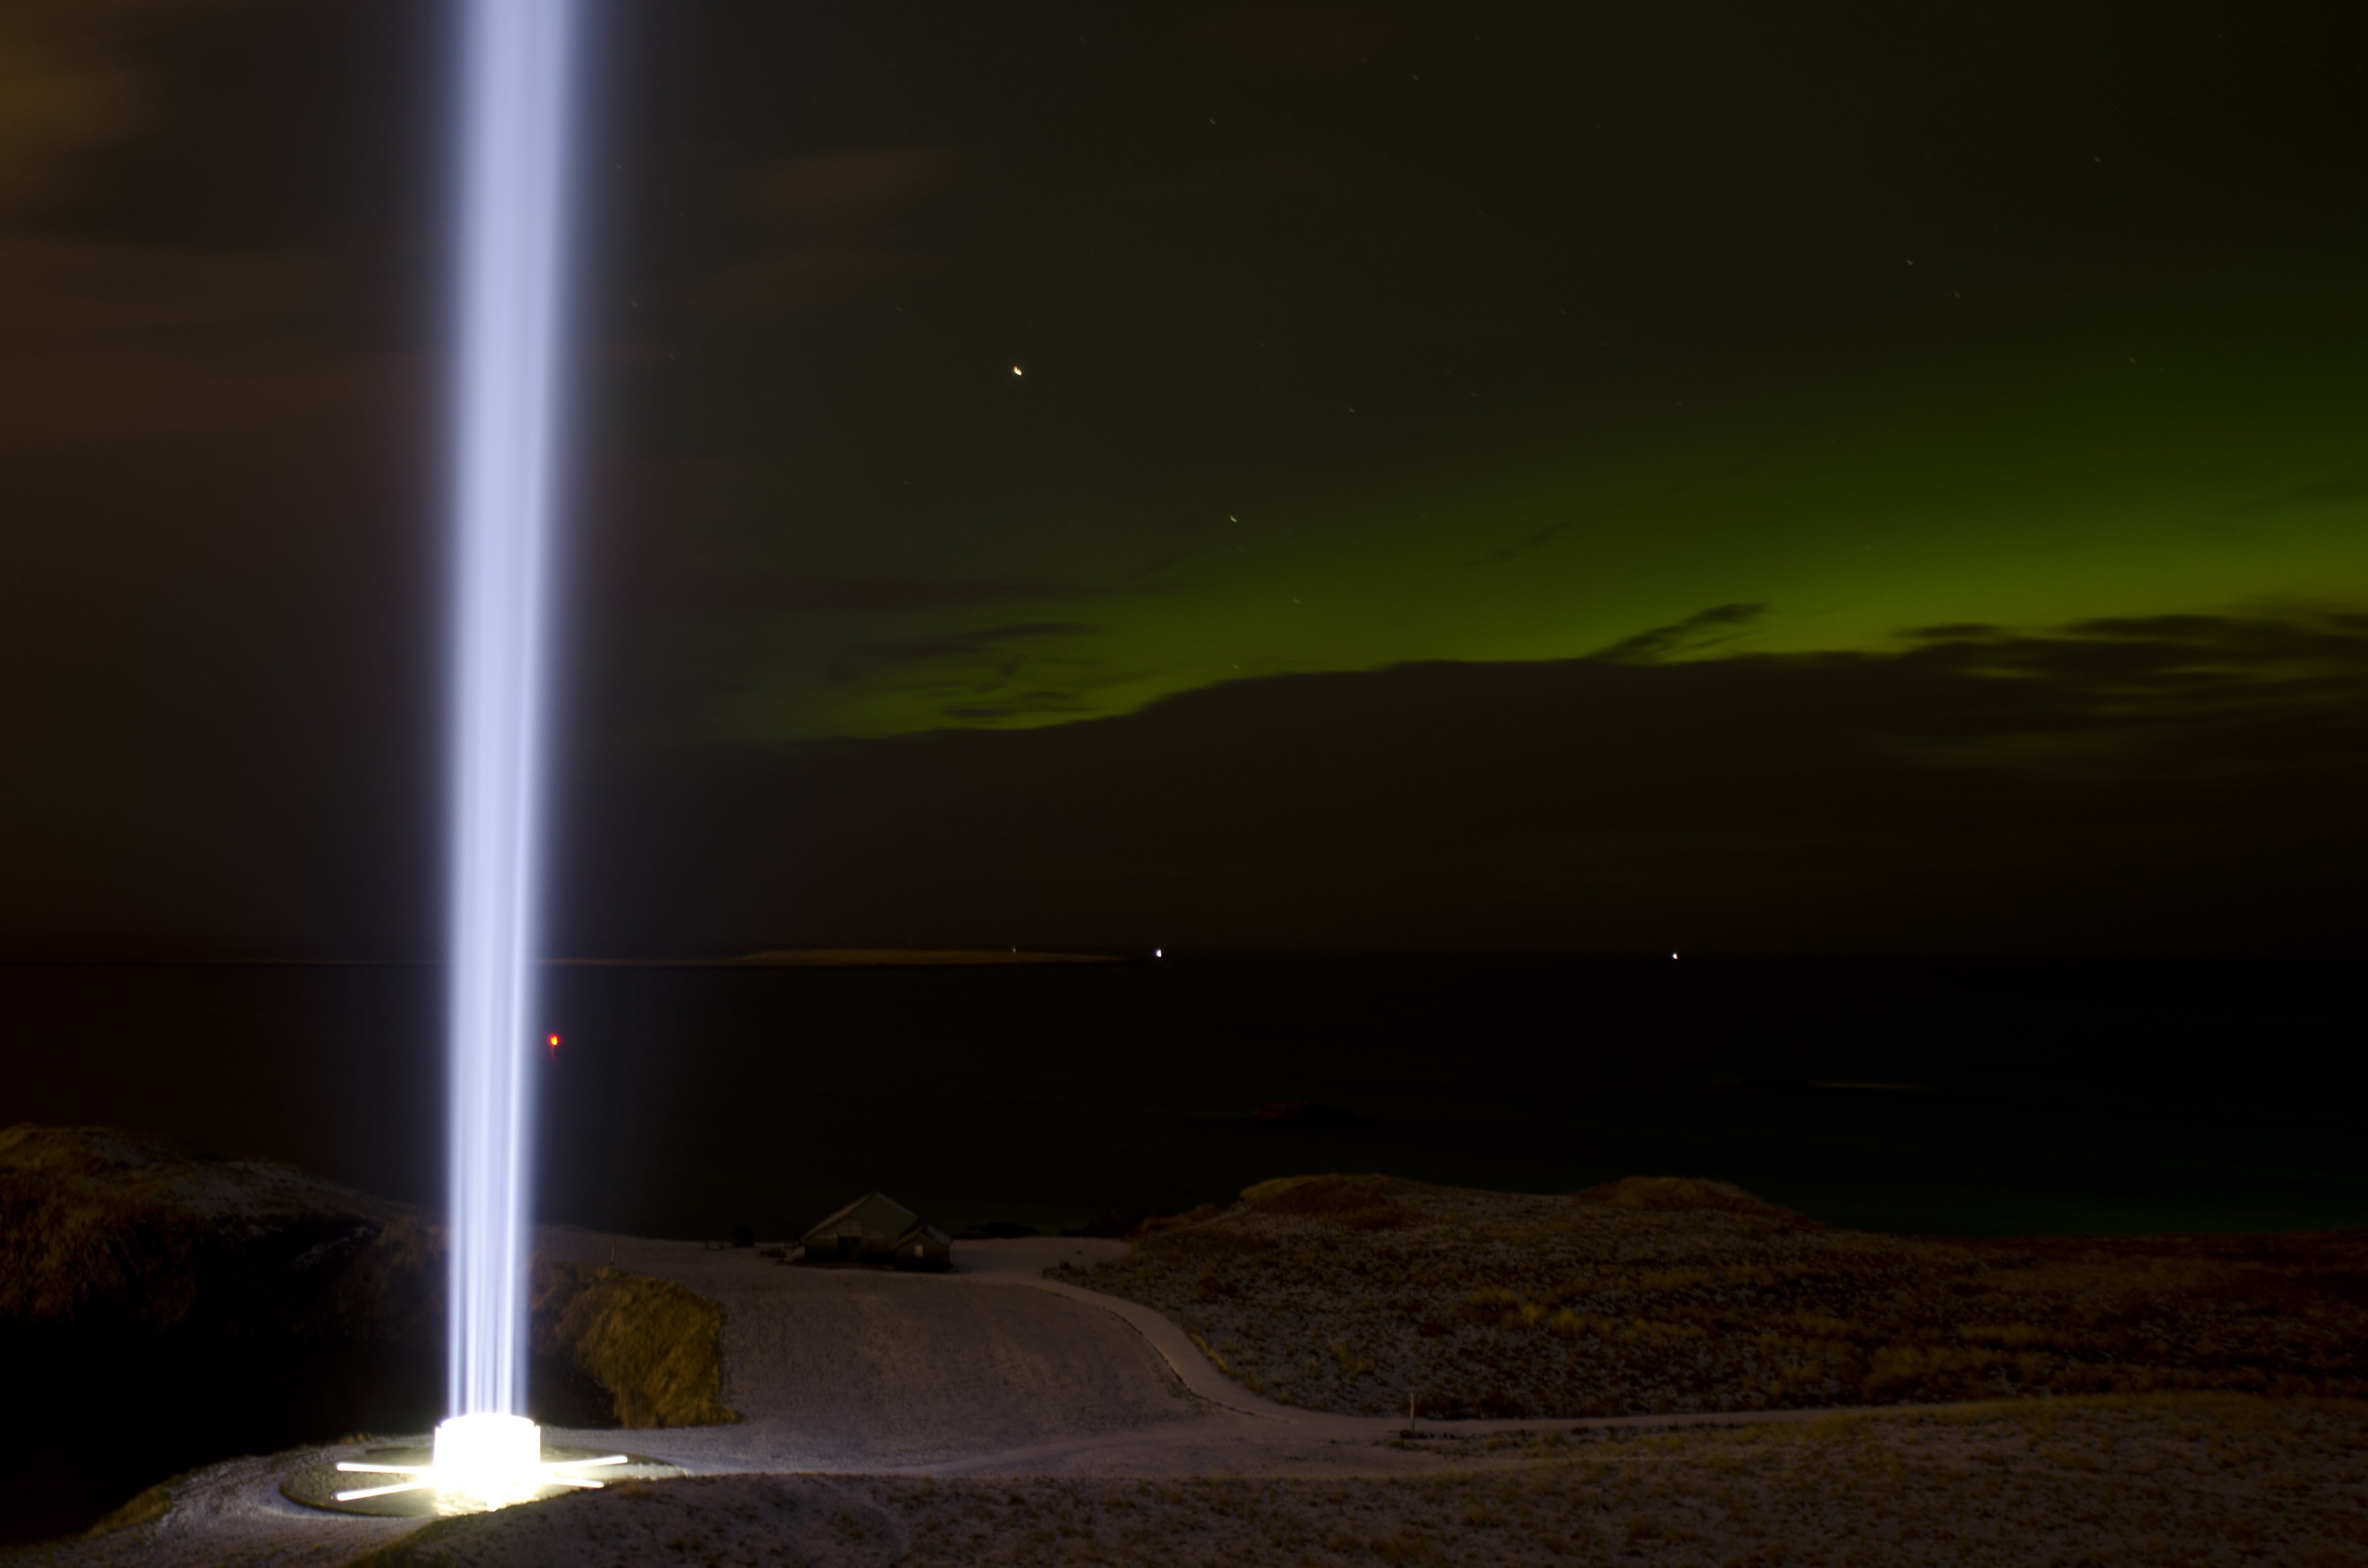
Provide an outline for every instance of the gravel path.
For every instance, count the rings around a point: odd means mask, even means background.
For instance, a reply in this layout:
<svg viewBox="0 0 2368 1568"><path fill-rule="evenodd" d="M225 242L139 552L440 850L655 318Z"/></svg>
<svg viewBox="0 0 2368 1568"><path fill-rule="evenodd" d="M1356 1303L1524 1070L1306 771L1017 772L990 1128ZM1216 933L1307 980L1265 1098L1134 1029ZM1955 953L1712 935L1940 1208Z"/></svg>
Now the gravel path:
<svg viewBox="0 0 2368 1568"><path fill-rule="evenodd" d="M1405 1422L1291 1409L1251 1396L1217 1372L1179 1328L1147 1307L1041 1278L1053 1263L1090 1263L1124 1252L1123 1243L1044 1239L958 1244L955 1272L941 1277L781 1266L751 1252L555 1229L538 1238L550 1256L667 1278L722 1303L726 1312L723 1400L745 1416L735 1426L633 1431L632 1448L700 1475L806 1473L1175 1478L1190 1476L1384 1477L1437 1473L1461 1458L1456 1440L1384 1447ZM414 1525L322 1514L279 1498L278 1478L299 1465L359 1452L352 1445L219 1464L177 1483L173 1509L161 1519L86 1540L0 1555L14 1568L266 1568L344 1562L398 1538ZM1534 1422L1454 1423L1457 1438L1537 1426ZM553 1443L613 1444L617 1433L551 1429ZM1666 1426L1673 1419L1646 1417L1588 1426Z"/></svg>
<svg viewBox="0 0 2368 1568"><path fill-rule="evenodd" d="M746 1418L735 1426L650 1432L645 1450L696 1471L871 1471L907 1468L1194 1420L1203 1408L1142 1335L1098 1306L1039 1291L971 1289L969 1278L779 1266L751 1252L559 1231L540 1238L544 1252L573 1262L607 1263L612 1242L619 1268L670 1279L724 1306L724 1402Z"/></svg>

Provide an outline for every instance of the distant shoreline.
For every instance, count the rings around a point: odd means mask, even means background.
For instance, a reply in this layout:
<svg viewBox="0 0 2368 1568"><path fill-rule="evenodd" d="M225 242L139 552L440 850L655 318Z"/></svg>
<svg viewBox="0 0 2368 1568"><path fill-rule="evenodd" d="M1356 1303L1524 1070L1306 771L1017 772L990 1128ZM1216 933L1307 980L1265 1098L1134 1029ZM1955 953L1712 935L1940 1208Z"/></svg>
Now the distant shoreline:
<svg viewBox="0 0 2368 1568"><path fill-rule="evenodd" d="M1134 960L1114 955L1012 949L803 949L767 950L734 959L712 960L552 960L564 966L817 968L949 967L995 967L1063 965L1097 965L1130 962Z"/></svg>
<svg viewBox="0 0 2368 1568"><path fill-rule="evenodd" d="M949 968L1094 966L1141 962L1137 955L1025 949L777 949L721 958L568 958L536 960L536 968L735 969L819 968ZM103 958L99 959L0 959L0 968L41 969L396 968L425 969L444 967L444 959Z"/></svg>

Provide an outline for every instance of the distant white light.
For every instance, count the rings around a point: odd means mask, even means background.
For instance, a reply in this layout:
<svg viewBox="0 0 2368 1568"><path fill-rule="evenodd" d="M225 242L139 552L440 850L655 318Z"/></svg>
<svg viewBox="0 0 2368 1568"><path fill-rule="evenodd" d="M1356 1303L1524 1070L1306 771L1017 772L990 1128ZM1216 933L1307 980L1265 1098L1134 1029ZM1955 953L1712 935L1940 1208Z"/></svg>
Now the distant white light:
<svg viewBox="0 0 2368 1568"><path fill-rule="evenodd" d="M1164 953L1163 949L1155 949L1155 959L1163 957Z"/></svg>
<svg viewBox="0 0 2368 1568"><path fill-rule="evenodd" d="M1012 367L1012 374L1016 377L1020 376L1024 373L1020 366L1016 365Z"/></svg>
<svg viewBox="0 0 2368 1568"><path fill-rule="evenodd" d="M621 1454L575 1460L544 1461L541 1454L539 1426L521 1416L477 1414L450 1418L438 1426L428 1466L404 1466L343 1461L336 1467L342 1472L402 1475L410 1478L395 1483L336 1493L335 1501L347 1502L433 1488L464 1506L488 1510L532 1500L552 1485L598 1490L603 1483L569 1472L631 1462Z"/></svg>

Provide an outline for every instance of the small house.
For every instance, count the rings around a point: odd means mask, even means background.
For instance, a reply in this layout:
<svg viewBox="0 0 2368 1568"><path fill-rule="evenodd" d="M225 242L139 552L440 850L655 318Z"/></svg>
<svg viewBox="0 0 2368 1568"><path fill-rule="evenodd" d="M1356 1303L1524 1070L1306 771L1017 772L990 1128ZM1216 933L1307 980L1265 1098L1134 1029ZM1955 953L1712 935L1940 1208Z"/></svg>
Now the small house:
<svg viewBox="0 0 2368 1568"><path fill-rule="evenodd" d="M860 1264L911 1270L943 1271L951 1267L951 1238L943 1232L924 1222L917 1214L876 1191L858 1199L811 1227L801 1239L804 1263Z"/></svg>

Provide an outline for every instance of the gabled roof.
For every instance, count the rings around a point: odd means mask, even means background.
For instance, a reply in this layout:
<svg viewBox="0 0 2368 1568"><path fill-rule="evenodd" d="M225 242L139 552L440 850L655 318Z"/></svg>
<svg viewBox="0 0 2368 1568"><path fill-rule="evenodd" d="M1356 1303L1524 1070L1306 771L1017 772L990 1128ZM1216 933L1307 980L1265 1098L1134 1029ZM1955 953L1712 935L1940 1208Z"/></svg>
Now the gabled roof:
<svg viewBox="0 0 2368 1568"><path fill-rule="evenodd" d="M921 1223L918 1215L882 1194L874 1192L859 1199L811 1226L800 1240L810 1246L819 1239L840 1234L852 1228L868 1236L892 1240L902 1236Z"/></svg>

